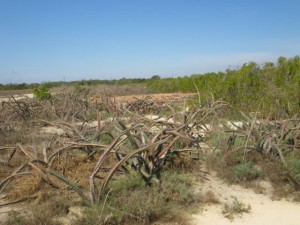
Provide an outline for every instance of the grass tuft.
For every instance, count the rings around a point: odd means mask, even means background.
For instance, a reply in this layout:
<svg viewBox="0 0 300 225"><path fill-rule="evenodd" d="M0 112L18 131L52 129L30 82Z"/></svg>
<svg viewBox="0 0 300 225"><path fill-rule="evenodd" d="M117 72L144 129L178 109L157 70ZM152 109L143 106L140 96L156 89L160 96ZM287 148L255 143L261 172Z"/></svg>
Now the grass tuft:
<svg viewBox="0 0 300 225"><path fill-rule="evenodd" d="M222 212L226 218L230 219L231 221L233 220L235 216L240 215L244 213L249 213L251 210L251 206L249 205L247 206L243 203L237 199L236 198L229 204L225 204L222 210Z"/></svg>

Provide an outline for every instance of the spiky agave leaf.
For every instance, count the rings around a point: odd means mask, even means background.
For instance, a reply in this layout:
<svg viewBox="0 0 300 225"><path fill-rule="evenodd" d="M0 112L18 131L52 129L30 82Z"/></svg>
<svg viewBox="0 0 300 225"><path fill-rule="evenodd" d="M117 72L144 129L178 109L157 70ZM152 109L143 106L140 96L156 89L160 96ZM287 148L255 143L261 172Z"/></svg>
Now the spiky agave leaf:
<svg viewBox="0 0 300 225"><path fill-rule="evenodd" d="M139 145L137 141L134 137L130 132L126 132L126 137L127 135L128 139L130 142L133 148L139 148ZM123 130L127 130L128 129L126 125L120 120L118 120L119 125L121 126Z"/></svg>
<svg viewBox="0 0 300 225"><path fill-rule="evenodd" d="M137 125L135 126L134 126L125 130L118 135L115 139L102 154L99 159L97 163L93 172L90 177L90 194L91 202L94 203L95 203L96 199L96 192L94 179L97 173L98 173L105 158L119 142L120 138L128 132L140 126L141 125Z"/></svg>
<svg viewBox="0 0 300 225"><path fill-rule="evenodd" d="M46 171L57 178L65 183L71 187L75 192L79 194L82 199L83 199L85 203L89 205L91 204L90 200L78 186L74 183L68 180L67 178L57 171L50 168L47 168Z"/></svg>
<svg viewBox="0 0 300 225"><path fill-rule="evenodd" d="M119 167L120 166L125 162L137 154L142 153L142 152L147 150L156 145L162 144L166 142L167 142L168 138L166 138L166 139L152 143L146 146L140 148L132 152L126 156L121 160L114 166L106 177L100 189L99 195L98 198L100 197L103 191L106 187L109 181L113 175Z"/></svg>

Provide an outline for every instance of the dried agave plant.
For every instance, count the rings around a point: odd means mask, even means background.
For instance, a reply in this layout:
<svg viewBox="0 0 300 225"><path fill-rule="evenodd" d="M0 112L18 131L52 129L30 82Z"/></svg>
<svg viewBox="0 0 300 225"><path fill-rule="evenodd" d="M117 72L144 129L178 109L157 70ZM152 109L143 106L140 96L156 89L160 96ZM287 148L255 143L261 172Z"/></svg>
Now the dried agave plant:
<svg viewBox="0 0 300 225"><path fill-rule="evenodd" d="M252 152L257 152L261 156L263 160L267 160L269 162L280 161L286 173L287 177L291 180L298 186L300 186L300 181L298 175L294 170L288 161L290 161L291 157L294 164L298 163L298 159L293 156L298 157L300 148L300 132L299 119L294 119L277 121L267 120L259 120L245 116L245 122L239 124L238 126L232 122L234 129L227 130L227 132L233 132L228 139L227 148L222 159L226 159L234 153L240 152L243 157L244 163L248 160L247 156ZM235 145L237 137L239 138L239 144Z"/></svg>
<svg viewBox="0 0 300 225"><path fill-rule="evenodd" d="M236 126L236 130L231 130L234 134L245 138L245 145L237 147L240 149L244 148L250 150L248 151L254 150L260 153L264 156L270 158L279 157L285 165L284 155L288 154L288 153L300 148L299 141L300 135L300 131L299 120L273 121L261 121L252 121L249 123L244 123L242 127Z"/></svg>
<svg viewBox="0 0 300 225"><path fill-rule="evenodd" d="M9 102L5 101L1 102L0 113L0 130L3 131L10 129L10 125L14 123L16 123L20 121L27 121L29 117L33 115L34 113L34 109L36 106L29 101L23 100L22 101L18 100L17 100L12 96L13 101Z"/></svg>

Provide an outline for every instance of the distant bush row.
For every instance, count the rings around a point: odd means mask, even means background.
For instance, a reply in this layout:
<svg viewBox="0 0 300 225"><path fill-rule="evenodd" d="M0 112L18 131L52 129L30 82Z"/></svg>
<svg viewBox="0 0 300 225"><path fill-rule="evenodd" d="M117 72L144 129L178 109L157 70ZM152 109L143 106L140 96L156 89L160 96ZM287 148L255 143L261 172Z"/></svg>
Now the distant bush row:
<svg viewBox="0 0 300 225"><path fill-rule="evenodd" d="M154 92L197 92L198 89L203 104L209 100L213 95L215 99L226 101L241 110L248 112L258 111L269 114L275 113L281 116L289 116L294 115L300 112L300 58L298 56L288 59L284 57L279 57L276 63L267 62L262 65L252 62L243 64L240 68L234 69L229 69L224 72L215 73L197 74L190 76L174 78L152 79L147 81L147 88Z"/></svg>
<svg viewBox="0 0 300 225"><path fill-rule="evenodd" d="M132 84L143 83L148 79L140 78L136 78L132 79L122 78L123 79L115 80L117 79L111 80L91 80L93 79L88 80L74 81L67 82L63 81L53 82L42 82L42 85L48 88L57 87L63 85L85 85L89 86L101 84L114 85L119 85ZM29 84L25 83L18 84L14 84L10 83L12 84L0 84L0 90L18 90L33 89L39 86L41 85L38 83L33 83Z"/></svg>

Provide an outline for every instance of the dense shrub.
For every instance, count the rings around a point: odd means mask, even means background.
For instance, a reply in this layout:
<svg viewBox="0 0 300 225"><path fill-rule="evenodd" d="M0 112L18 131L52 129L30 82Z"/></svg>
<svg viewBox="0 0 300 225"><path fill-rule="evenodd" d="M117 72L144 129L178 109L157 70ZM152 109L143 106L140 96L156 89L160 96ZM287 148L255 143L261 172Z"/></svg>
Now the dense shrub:
<svg viewBox="0 0 300 225"><path fill-rule="evenodd" d="M50 93L48 88L44 85L39 86L41 87L36 87L33 89L33 93L36 99L41 100L50 99L52 97L51 93Z"/></svg>
<svg viewBox="0 0 300 225"><path fill-rule="evenodd" d="M146 86L153 92L199 92L203 104L205 104L210 100L211 96L206 94L209 92L213 95L215 99L220 99L231 103L233 106L246 112L260 111L266 115L281 117L287 117L299 113L300 109L300 59L298 56L288 59L280 56L276 64L268 62L262 65L252 62L243 64L240 68L234 69L229 69L224 72L215 73L197 74L187 77L156 79L149 79Z"/></svg>

